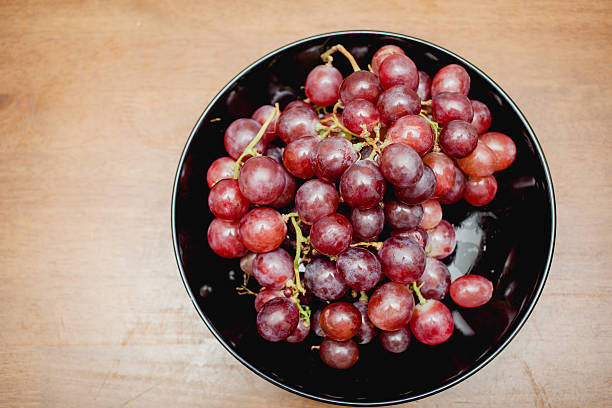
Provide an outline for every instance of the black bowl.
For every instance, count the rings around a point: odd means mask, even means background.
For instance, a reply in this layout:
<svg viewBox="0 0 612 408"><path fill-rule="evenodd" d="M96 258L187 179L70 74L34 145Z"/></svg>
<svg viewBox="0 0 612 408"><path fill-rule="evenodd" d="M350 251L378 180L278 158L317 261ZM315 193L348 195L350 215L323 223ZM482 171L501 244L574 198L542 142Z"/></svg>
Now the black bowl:
<svg viewBox="0 0 612 408"><path fill-rule="evenodd" d="M459 56L425 41L398 34L369 31L349 31L321 35L299 41L278 49L250 65L225 86L206 108L191 133L179 163L173 192L172 223L175 253L182 278L191 299L201 317L214 335L230 353L255 373L284 389L320 401L358 406L376 406L411 401L443 390L465 379L493 359L517 333L531 313L543 288L552 259L555 234L555 205L551 179L543 153L528 122L506 93L481 71ZM494 284L494 298L482 308L462 309L447 300L455 318L455 330L450 340L440 346L425 346L414 340L407 352L397 355L386 352L376 341L360 348L360 359L352 369L340 371L325 366L310 346L321 342L312 332L305 342L298 344L266 342L256 332L253 296L237 296L235 289L243 279L237 260L226 260L215 255L207 244L206 230L213 217L207 207L208 188L205 179L206 170L215 158L226 155L223 144L224 129L236 118L249 116L259 105L278 102L283 106L297 97L303 97L301 88L310 69L321 62L318 55L328 47L340 42L353 53L361 67L366 67L374 52L383 44L397 44L422 69L432 76L443 66L453 63L463 66L471 76L470 98L482 101L491 109L493 120L491 129L511 135L517 146L517 159L510 168L496 174L499 186L496 198L487 206L478 208L462 203L444 207L444 217L456 226L458 240L457 249L447 262L453 274L475 273L487 276ZM351 72L349 64L339 56L333 63L346 75Z"/></svg>

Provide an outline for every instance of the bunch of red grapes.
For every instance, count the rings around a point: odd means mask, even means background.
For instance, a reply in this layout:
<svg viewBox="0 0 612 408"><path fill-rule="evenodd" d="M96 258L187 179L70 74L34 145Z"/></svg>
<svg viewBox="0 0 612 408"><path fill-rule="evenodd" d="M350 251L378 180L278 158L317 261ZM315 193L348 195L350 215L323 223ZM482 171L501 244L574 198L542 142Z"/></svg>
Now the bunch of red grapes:
<svg viewBox="0 0 612 408"><path fill-rule="evenodd" d="M208 229L208 245L221 257L238 258L246 280L238 292L254 294L258 333L268 341L302 342L312 330L324 339L318 347L321 359L332 368L345 369L355 364L359 357L358 344L370 343L379 331L380 344L391 353L405 352L413 337L428 346L448 341L455 328L451 311L440 301L448 294L459 307L479 307L491 299L494 285L481 275L465 275L453 281L443 259L455 250L455 230L443 217L442 204L452 204L462 199L477 207L492 202L498 187L493 173L508 168L515 158L517 148L509 136L489 131L492 115L484 103L468 99L470 76L460 65L446 65L431 80L398 46L385 45L374 54L368 70L361 70L349 52L338 44L321 55L324 64L315 67L306 78L304 88L307 100L290 102L281 113L277 106L263 105L249 118L238 118L227 127L223 140L229 157L217 158L208 169L209 207L215 217ZM334 52L345 54L355 71L345 78L332 64ZM309 305L315 296L328 304L311 314ZM251 275L261 287L256 293L246 286ZM277 209L288 209L284 215Z"/></svg>

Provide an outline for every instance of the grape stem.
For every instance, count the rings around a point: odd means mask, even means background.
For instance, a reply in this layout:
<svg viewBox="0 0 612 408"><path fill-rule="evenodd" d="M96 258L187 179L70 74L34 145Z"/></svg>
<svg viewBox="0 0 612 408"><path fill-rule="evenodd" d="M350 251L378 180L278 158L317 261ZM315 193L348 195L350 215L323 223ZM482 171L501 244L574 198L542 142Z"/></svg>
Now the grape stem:
<svg viewBox="0 0 612 408"><path fill-rule="evenodd" d="M359 301L367 303L369 299L367 294L366 292L362 290L360 293Z"/></svg>
<svg viewBox="0 0 612 408"><path fill-rule="evenodd" d="M430 100L432 99L425 101L421 101L421 105L424 106L431 106L432 101Z"/></svg>
<svg viewBox="0 0 612 408"><path fill-rule="evenodd" d="M419 285L418 286L416 282L412 282L411 284L411 288L414 293L415 293L420 304L423 305L427 302L426 298L421 293L420 289L424 284L424 282Z"/></svg>
<svg viewBox="0 0 612 408"><path fill-rule="evenodd" d="M356 61L352 55L345 47L339 44L333 46L322 54L321 53L321 58L327 65L331 65L333 59L332 54L338 51L346 57L349 61L354 71L356 72L361 70Z"/></svg>
<svg viewBox="0 0 612 408"><path fill-rule="evenodd" d="M303 260L301 257L302 251L302 245L308 242L308 238L303 236L299 223L296 219L299 220L299 215L296 213L291 213L286 216L291 219L292 224L294 227L296 234L296 252L294 260L294 266L295 284L296 290L302 294L305 294L305 290L301 283L299 271L299 266Z"/></svg>
<svg viewBox="0 0 612 408"><path fill-rule="evenodd" d="M439 140L440 132L442 131L442 127L436 122L428 118L426 111L422 110L419 114L419 116L423 117L429 124L431 127L434 134L434 145L432 149L435 153L436 152L442 151L439 145Z"/></svg>
<svg viewBox="0 0 612 408"><path fill-rule="evenodd" d="M296 296L294 300L295 300L297 306L299 311L299 320L303 320L308 327L310 325L310 321L311 311L309 307L310 306L302 306L300 302L298 297Z"/></svg>
<svg viewBox="0 0 612 408"><path fill-rule="evenodd" d="M373 247L377 250L380 250L383 244L383 242L358 242L350 245L350 247Z"/></svg>
<svg viewBox="0 0 612 408"><path fill-rule="evenodd" d="M247 295L247 294L256 296L257 294L244 285L235 288L238 295Z"/></svg>
<svg viewBox="0 0 612 408"><path fill-rule="evenodd" d="M237 179L238 177L240 166L245 156L249 155L254 156L261 156L254 148L254 147L261 139L265 133L267 128L270 124L274 118L279 112L279 106L276 102L274 109L261 127L258 133L248 145L242 153L238 158L234 166L234 179Z"/></svg>

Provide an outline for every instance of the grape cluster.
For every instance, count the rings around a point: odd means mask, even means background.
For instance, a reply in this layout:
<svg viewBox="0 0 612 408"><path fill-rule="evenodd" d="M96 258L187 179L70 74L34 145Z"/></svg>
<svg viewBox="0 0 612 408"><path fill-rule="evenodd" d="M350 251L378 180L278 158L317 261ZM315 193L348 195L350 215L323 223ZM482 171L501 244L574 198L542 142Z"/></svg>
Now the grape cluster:
<svg viewBox="0 0 612 408"><path fill-rule="evenodd" d="M499 132L488 132L492 115L484 103L469 99L470 77L464 68L454 64L445 66L432 77L418 68L399 46L385 45L374 54L368 70L361 70L350 53L341 45L335 45L321 55L324 64L315 67L306 77L304 89L307 99L289 103L281 113L278 106L265 105L256 110L250 118L238 118L227 127L223 140L229 157L222 157L211 163L206 176L210 191L207 204L215 217L207 232L209 246L221 257L238 258L246 280L238 292L254 294L258 333L268 341L302 342L311 331L324 338L318 348L323 363L342 370L355 364L359 356L358 344L370 343L379 332L380 344L391 353L401 353L409 347L412 336L428 346L443 343L452 336L454 325L452 314L442 300L448 294L461 307L479 307L492 299L493 283L480 275L466 275L451 282L450 272L441 260L455 250L455 230L443 217L443 205L453 204L462 199L477 207L492 202L498 187L493 173L508 168L515 158L516 148L511 138ZM332 64L335 51L347 56L355 72L345 77ZM312 297L320 299L328 305L311 313ZM256 293L246 286L251 275L261 287Z"/></svg>

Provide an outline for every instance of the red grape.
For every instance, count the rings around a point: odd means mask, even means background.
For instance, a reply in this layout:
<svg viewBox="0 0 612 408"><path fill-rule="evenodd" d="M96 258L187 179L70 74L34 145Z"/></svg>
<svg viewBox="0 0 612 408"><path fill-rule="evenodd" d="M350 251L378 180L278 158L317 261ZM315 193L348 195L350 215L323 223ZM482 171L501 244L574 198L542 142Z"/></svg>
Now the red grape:
<svg viewBox="0 0 612 408"><path fill-rule="evenodd" d="M406 238L411 240L418 244L424 251L427 246L428 240L428 234L422 227L418 226L414 228L409 230L395 230L390 233L391 237Z"/></svg>
<svg viewBox="0 0 612 408"><path fill-rule="evenodd" d="M368 240L375 239L382 231L384 227L384 210L379 206L375 206L371 208L363 210L356 208L351 209L350 215L350 219L355 235L362 240Z"/></svg>
<svg viewBox="0 0 612 408"><path fill-rule="evenodd" d="M256 110L252 115L251 118L257 122L262 126L272 113L274 111L274 107L270 105L263 105ZM277 138L276 129L278 119L280 114L277 112L273 120L269 124L262 138L266 142L270 142Z"/></svg>
<svg viewBox="0 0 612 408"><path fill-rule="evenodd" d="M371 297L368 306L368 315L371 322L377 327L383 330L391 331L400 329L408 324L413 314L414 304L414 299L412 294L406 286L395 282L389 282L378 287Z"/></svg>
<svg viewBox="0 0 612 408"><path fill-rule="evenodd" d="M401 143L393 143L383 149L380 161L380 169L384 177L395 186L400 188L405 187L414 186L421 178L423 174L423 163L420 157L411 147Z"/></svg>
<svg viewBox="0 0 612 408"><path fill-rule="evenodd" d="M423 71L418 71L419 79L419 84L416 92L420 98L420 99L424 101L430 99L431 91L430 93L431 85L431 79L429 75Z"/></svg>
<svg viewBox="0 0 612 408"><path fill-rule="evenodd" d="M472 125L462 120L453 120L446 125L440 134L439 141L441 146L445 153L454 158L459 158L464 157L471 153L476 147L478 140L478 134Z"/></svg>
<svg viewBox="0 0 612 408"><path fill-rule="evenodd" d="M256 120L245 118L240 118L232 122L225 131L224 140L224 145L228 153L233 159L237 159L244 151L249 143L254 139L261 127L261 126ZM254 150L261 154L265 152L266 148L266 144L262 137L254 146ZM250 157L250 155L245 157L246 158Z"/></svg>
<svg viewBox="0 0 612 408"><path fill-rule="evenodd" d="M301 100L294 100L287 104L283 112L286 112L293 108L298 107L305 108L315 113L317 113L316 112L313 107L309 104Z"/></svg>
<svg viewBox="0 0 612 408"><path fill-rule="evenodd" d="M428 231L428 242L430 250L429 256L440 259L444 258L451 254L454 250L456 245L456 240L455 231L452 225L447 220L442 220L436 227Z"/></svg>
<svg viewBox="0 0 612 408"><path fill-rule="evenodd" d="M468 308L472 308L481 306L487 303L492 298L493 288L491 281L482 276L471 274L469 275L465 275L455 280L450 286L450 295L454 302L460 306Z"/></svg>
<svg viewBox="0 0 612 408"><path fill-rule="evenodd" d="M410 239L395 237L391 237L384 241L382 247L378 253L378 256L381 262L383 273L390 279L395 282L406 284L416 281L423 273L425 266L425 254L423 250L417 243Z"/></svg>
<svg viewBox="0 0 612 408"><path fill-rule="evenodd" d="M462 67L456 64L451 64L444 67L437 72L433 79L431 87L431 95L434 96L444 92L458 92L467 95L470 88L470 77L466 70Z"/></svg>
<svg viewBox="0 0 612 408"><path fill-rule="evenodd" d="M493 152L496 158L496 164L495 171L500 171L509 167L513 162L516 156L516 147L512 139L503 133L495 132L489 132L480 136L480 140L486 144Z"/></svg>
<svg viewBox="0 0 612 408"><path fill-rule="evenodd" d="M302 179L311 178L314 174L311 162L311 155L314 148L319 141L319 137L307 136L295 140L287 145L284 150L282 158L282 161L287 170L294 176Z"/></svg>
<svg viewBox="0 0 612 408"><path fill-rule="evenodd" d="M466 175L480 177L492 175L496 168L496 162L497 160L495 154L487 145L484 141L479 140L476 147L472 153L463 158L457 159L457 165Z"/></svg>
<svg viewBox="0 0 612 408"><path fill-rule="evenodd" d="M311 160L312 167L316 176L326 181L332 182L336 181L349 166L357 160L357 154L353 149L351 142L342 137L327 137L319 142L312 151Z"/></svg>
<svg viewBox="0 0 612 408"><path fill-rule="evenodd" d="M254 259L257 254L252 252L248 252L247 254L240 258L240 267L242 271L248 275L252 275L252 267Z"/></svg>
<svg viewBox="0 0 612 408"><path fill-rule="evenodd" d="M453 120L462 120L469 123L472 121L474 113L470 100L465 95L458 93L445 92L434 96L432 99L431 110L433 118L441 125L445 125Z"/></svg>
<svg viewBox="0 0 612 408"><path fill-rule="evenodd" d="M379 67L378 74L381 85L383 89L388 89L396 85L405 85L416 91L418 86L419 77L417 67L411 59L405 55L399 54L393 54L386 57Z"/></svg>
<svg viewBox="0 0 612 408"><path fill-rule="evenodd" d="M276 208L282 208L286 207L293 202L296 194L297 184L295 180L285 169L281 164L281 169L284 176L285 182L285 186L280 196L269 205Z"/></svg>
<svg viewBox="0 0 612 408"><path fill-rule="evenodd" d="M380 112L381 120L386 126L390 126L398 119L407 115L418 115L421 109L421 101L416 92L406 85L398 85L388 89L381 94L376 104L376 109Z"/></svg>
<svg viewBox="0 0 612 408"><path fill-rule="evenodd" d="M451 189L447 193L442 196L438 197L439 201L445 204L452 204L458 202L463 197L466 185L466 179L464 175L460 169L455 168L455 180L453 185Z"/></svg>
<svg viewBox="0 0 612 408"><path fill-rule="evenodd" d="M351 101L357 99L365 99L372 103L376 103L382 91L382 89L378 77L374 74L368 71L357 71L346 77L342 83L340 90L340 98L345 106Z"/></svg>
<svg viewBox="0 0 612 408"><path fill-rule="evenodd" d="M212 162L208 170L206 178L209 188L213 188L214 184L223 179L233 178L234 172L235 160L229 157L221 157Z"/></svg>
<svg viewBox="0 0 612 408"><path fill-rule="evenodd" d="M341 277L347 285L351 288L359 291L364 290L370 290L379 282L382 277L382 271L380 263L375 255L363 248L349 248L338 256L336 266Z"/></svg>
<svg viewBox="0 0 612 408"><path fill-rule="evenodd" d="M411 331L417 340L428 345L435 345L443 343L451 337L454 327L453 317L450 311L444 304L437 300L433 299L428 299L425 303L416 305L410 324Z"/></svg>
<svg viewBox="0 0 612 408"><path fill-rule="evenodd" d="M442 300L448 292L451 282L451 276L449 271L445 264L434 258L427 257L425 270L417 282L420 287L421 294L426 298L431 299Z"/></svg>
<svg viewBox="0 0 612 408"><path fill-rule="evenodd" d="M466 184L464 195L465 201L474 206L482 206L491 202L495 196L497 191L497 183L494 175L482 177L470 177Z"/></svg>
<svg viewBox="0 0 612 408"><path fill-rule="evenodd" d="M357 333L354 338L358 344L367 344L375 337L376 333L376 329L369 319L368 314L368 303L363 301L358 301L353 303L353 304L359 311L361 315L361 324L359 329Z"/></svg>
<svg viewBox="0 0 612 408"><path fill-rule="evenodd" d="M274 289L280 289L284 287L286 283L292 279L294 275L293 260L290 254L285 250L281 248L276 249L266 253L258 254L255 259L253 265L253 275L259 284L264 287Z"/></svg>
<svg viewBox="0 0 612 408"><path fill-rule="evenodd" d="M334 186L330 184L317 179L312 179L303 184L297 191L295 199L295 206L301 220L305 223L311 225L316 221L324 216L335 213L339 204L339 199L338 194Z"/></svg>
<svg viewBox="0 0 612 408"><path fill-rule="evenodd" d="M371 67L373 72L378 75L379 68L383 61L389 56L394 54L398 54L405 55L405 52L399 47L395 45L384 45L375 52L372 59Z"/></svg>
<svg viewBox="0 0 612 408"><path fill-rule="evenodd" d="M311 325L306 323L304 320L299 320L298 324L295 329L286 339L287 342L292 343L298 343L303 341L308 335L311 329Z"/></svg>
<svg viewBox="0 0 612 408"><path fill-rule="evenodd" d="M208 205L212 213L218 218L238 220L249 210L250 203L248 199L244 197L240 191L237 180L232 178L221 180L214 185L209 194L208 199Z"/></svg>
<svg viewBox="0 0 612 408"><path fill-rule="evenodd" d="M372 208L382 200L386 188L386 184L382 174L377 164L371 160L359 160L353 164L345 171L340 180L339 188L342 199L350 206L362 209Z"/></svg>
<svg viewBox="0 0 612 408"><path fill-rule="evenodd" d="M216 217L209 226L207 233L207 240L212 250L218 255L224 258L238 258L244 256L247 252L247 248L243 244L239 238L239 220L224 220Z"/></svg>
<svg viewBox="0 0 612 408"><path fill-rule="evenodd" d="M312 227L310 234L311 243L313 248L325 255L332 256L337 255L348 248L351 242L352 236L352 227L349 221L341 214L335 213L323 217L317 220Z"/></svg>
<svg viewBox="0 0 612 408"><path fill-rule="evenodd" d="M452 160L445 154L441 152L431 152L423 157L423 162L433 170L436 180L436 188L434 194L437 197L445 195L453 186L455 178L455 166Z"/></svg>
<svg viewBox="0 0 612 408"><path fill-rule="evenodd" d="M380 338L381 344L385 350L394 353L401 353L407 350L410 344L411 336L410 331L408 327L403 327L399 329L394 331L381 331Z"/></svg>
<svg viewBox="0 0 612 408"><path fill-rule="evenodd" d="M312 69L308 75L305 82L305 93L312 103L316 105L323 106L333 105L339 98L339 89L343 79L342 75L339 70L332 66L328 65L319 65Z"/></svg>
<svg viewBox="0 0 612 408"><path fill-rule="evenodd" d="M239 226L239 233L240 239L246 248L254 252L261 253L268 252L278 248L285 238L287 232L287 228L280 213L273 208L260 207L250 210L241 220Z"/></svg>
<svg viewBox="0 0 612 408"><path fill-rule="evenodd" d="M252 203L261 205L270 204L280 197L284 190L286 182L282 166L272 158L265 156L253 157L247 160L240 170L238 180L241 193Z"/></svg>
<svg viewBox="0 0 612 408"><path fill-rule="evenodd" d="M259 312L264 305L266 303L270 300L274 298L282 296L281 292L277 289L265 289L256 294L254 304L256 312Z"/></svg>
<svg viewBox="0 0 612 408"><path fill-rule="evenodd" d="M325 337L320 345L319 354L323 362L332 368L341 369L347 369L353 366L357 361L359 357L359 352L357 344L353 340L341 341L336 341Z"/></svg>
<svg viewBox="0 0 612 408"><path fill-rule="evenodd" d="M360 134L364 131L363 127L365 127L368 132L372 132L373 128L380 123L380 114L374 104L364 99L354 99L346 104L342 114L342 120L345 127L353 133Z"/></svg>
<svg viewBox="0 0 612 408"><path fill-rule="evenodd" d="M319 309L312 314L311 318L311 322L312 330L317 336L321 337L325 337L325 333L321 327L320 324L320 318L321 310Z"/></svg>
<svg viewBox="0 0 612 408"><path fill-rule="evenodd" d="M321 299L330 301L339 299L346 293L347 287L340 274L337 270L336 263L324 257L315 257L311 262L306 265L304 277L306 285L313 293L316 296Z"/></svg>
<svg viewBox="0 0 612 408"><path fill-rule="evenodd" d="M401 143L411 147L421 156L423 156L430 151L434 144L434 136L430 125L423 117L416 115L406 115L396 120L394 124L389 128L386 136L387 140L394 142Z"/></svg>
<svg viewBox="0 0 612 408"><path fill-rule="evenodd" d="M440 203L436 199L431 199L421 204L423 211L423 218L420 225L423 229L429 229L433 228L438 225L442 218L442 209Z"/></svg>
<svg viewBox="0 0 612 408"><path fill-rule="evenodd" d="M385 218L392 229L400 230L407 230L415 228L422 222L424 213L421 205L408 205L394 200L392 201L387 201L384 206Z"/></svg>
<svg viewBox="0 0 612 408"><path fill-rule="evenodd" d="M433 171L429 166L425 165L423 168L423 173L421 177L415 185L404 188L395 188L395 196L401 201L406 204L413 205L419 204L431 198L436 189L437 183L435 175Z"/></svg>
<svg viewBox="0 0 612 408"><path fill-rule="evenodd" d="M320 318L321 327L324 331L327 337L337 341L342 341L347 340L355 336L358 332L361 325L361 315L358 309L350 303L344 302L335 302L325 307L322 311Z"/></svg>
<svg viewBox="0 0 612 408"><path fill-rule="evenodd" d="M483 103L479 101L475 100L471 100L472 107L474 112L473 120L471 122L472 125L476 130L479 135L485 133L489 128L491 124L492 120L490 111L487 106Z"/></svg>
<svg viewBox="0 0 612 408"><path fill-rule="evenodd" d="M299 318L299 311L296 303L286 298L281 297L277 297L266 302L258 314L256 320L258 333L265 339L272 342L277 342L285 339L296 329Z"/></svg>
<svg viewBox="0 0 612 408"><path fill-rule="evenodd" d="M312 109L299 106L297 106L290 109L286 109L279 117L277 125L277 133L283 142L288 144L297 139L306 136L318 136L315 128L319 121L317 115Z"/></svg>

